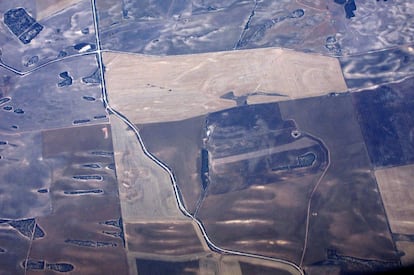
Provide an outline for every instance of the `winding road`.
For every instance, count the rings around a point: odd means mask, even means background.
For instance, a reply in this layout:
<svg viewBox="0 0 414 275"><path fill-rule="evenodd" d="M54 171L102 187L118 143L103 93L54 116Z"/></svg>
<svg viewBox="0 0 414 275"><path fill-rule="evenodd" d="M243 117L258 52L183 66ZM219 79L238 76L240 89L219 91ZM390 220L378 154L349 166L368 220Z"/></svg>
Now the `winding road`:
<svg viewBox="0 0 414 275"><path fill-rule="evenodd" d="M0 67L1 67L20 76L29 75L49 65L69 59L90 55L96 55L100 73L102 98L104 107L109 114L112 114L124 122L135 134L145 155L157 165L166 171L170 177L176 201L179 209L183 215L189 218L196 223L206 243L212 251L225 255L239 256L263 260L270 261L277 264L279 268L287 271L293 274L297 274L304 275L304 272L300 266L296 264L286 260L255 254L231 250L219 247L210 239L202 222L189 212L185 207L183 202L182 195L172 170L164 163L149 152L144 143L137 127L125 116L113 108L112 108L108 99L105 80L105 76L102 53L105 52L114 52L110 50L102 50L99 29L98 13L97 9L96 0L91 0L91 5L93 17L96 43L96 49L92 51L79 53L49 61L27 71L20 71L4 63L1 59L1 52L0 55ZM29 255L27 255L26 262L29 256ZM308 215L310 214L308 210Z"/></svg>
<svg viewBox="0 0 414 275"><path fill-rule="evenodd" d="M171 180L174 193L179 209L183 214L193 220L198 226L204 239L210 248L214 251L223 254L234 255L248 257L276 262L284 266L279 267L291 272L293 274L299 274L304 275L303 270L297 265L291 262L282 259L278 259L270 257L237 251L230 250L222 248L213 243L207 234L206 230L201 221L196 218L186 209L182 200L182 195L178 186L174 175L169 167L149 152L144 143L137 127L123 115L111 107L108 99L105 81L104 68L102 54L101 41L99 35L98 14L96 4L96 0L91 0L97 48L96 46L96 52L98 59L98 64L101 78L102 96L105 108L108 112L113 114L120 119L133 130L145 155L153 161L168 173Z"/></svg>

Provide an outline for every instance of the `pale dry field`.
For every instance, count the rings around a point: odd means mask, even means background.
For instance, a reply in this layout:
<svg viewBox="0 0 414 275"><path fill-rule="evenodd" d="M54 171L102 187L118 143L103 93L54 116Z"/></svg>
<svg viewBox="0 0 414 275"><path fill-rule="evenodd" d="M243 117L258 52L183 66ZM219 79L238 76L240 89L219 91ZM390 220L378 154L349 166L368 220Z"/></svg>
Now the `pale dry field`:
<svg viewBox="0 0 414 275"><path fill-rule="evenodd" d="M402 166L384 169L375 171L375 174L390 224L393 233L408 234L414 234L414 184L413 180L414 176L414 165L408 165L406 166Z"/></svg>
<svg viewBox="0 0 414 275"><path fill-rule="evenodd" d="M147 157L143 152L133 131L128 129L127 125L119 119L112 116L110 118L112 132L115 161L122 215L125 222L149 221L166 220L189 220L179 210L173 191L172 184L168 173Z"/></svg>
<svg viewBox="0 0 414 275"><path fill-rule="evenodd" d="M261 94L248 96L247 101L251 103L263 103L321 95L333 92L342 92L347 90L338 60L334 58L275 48L261 49L161 57L132 54L105 52L103 57L106 68L106 77L107 89L111 106L125 115L134 123L149 123L180 120L221 110L236 106L236 101L219 97L231 91L237 96L241 96L259 92Z"/></svg>
<svg viewBox="0 0 414 275"><path fill-rule="evenodd" d="M82 0L36 0L36 8L37 13L36 20L40 20L50 16L75 4L81 1Z"/></svg>

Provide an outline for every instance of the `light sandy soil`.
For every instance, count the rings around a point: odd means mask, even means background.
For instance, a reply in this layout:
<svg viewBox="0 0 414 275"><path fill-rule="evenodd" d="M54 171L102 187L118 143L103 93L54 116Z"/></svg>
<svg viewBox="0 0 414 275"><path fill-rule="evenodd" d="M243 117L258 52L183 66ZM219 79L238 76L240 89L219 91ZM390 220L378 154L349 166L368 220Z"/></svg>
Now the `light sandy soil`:
<svg viewBox="0 0 414 275"><path fill-rule="evenodd" d="M390 223L391 229L393 233L408 234L414 234L414 183L412 179L414 178L414 165L408 165L406 166L402 166L384 169L375 171L375 173L388 218Z"/></svg>
<svg viewBox="0 0 414 275"><path fill-rule="evenodd" d="M122 215L125 222L151 221L166 220L189 220L179 210L173 191L172 184L169 175L160 167L146 156L143 152L133 131L129 130L127 125L117 118L111 117L110 122L111 122L115 161Z"/></svg>
<svg viewBox="0 0 414 275"><path fill-rule="evenodd" d="M233 90L235 97L259 92L262 94L248 96L248 103L262 103L314 96L335 92L342 92L347 90L338 60L334 58L275 48L260 49L162 57L108 52L104 53L104 61L106 68L106 77L107 89L111 106L125 115L134 123L147 123L167 121L176 121L236 106L236 101L219 97ZM274 96L264 96L263 93L272 94Z"/></svg>
<svg viewBox="0 0 414 275"><path fill-rule="evenodd" d="M82 0L36 0L36 7L37 13L36 20L40 20L50 16L81 1Z"/></svg>

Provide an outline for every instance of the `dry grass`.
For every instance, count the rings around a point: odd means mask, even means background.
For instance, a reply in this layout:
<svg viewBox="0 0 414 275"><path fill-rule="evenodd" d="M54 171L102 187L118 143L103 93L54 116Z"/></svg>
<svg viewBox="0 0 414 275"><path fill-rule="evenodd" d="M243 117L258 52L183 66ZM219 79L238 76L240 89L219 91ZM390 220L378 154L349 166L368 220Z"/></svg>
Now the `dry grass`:
<svg viewBox="0 0 414 275"><path fill-rule="evenodd" d="M82 0L36 0L36 4L37 12L36 20L41 20L69 7L81 1Z"/></svg>
<svg viewBox="0 0 414 275"><path fill-rule="evenodd" d="M408 234L414 234L414 184L413 180L414 174L414 165L407 165L409 166L404 166L389 168L381 170L377 170L375 173L388 218L390 223L391 229L393 233Z"/></svg>
<svg viewBox="0 0 414 275"><path fill-rule="evenodd" d="M181 219L188 220L178 209L169 174L146 156L143 152L133 131L129 130L126 124L117 118L111 117L111 122L115 160L122 214L122 216L125 222L151 221L160 219L179 220Z"/></svg>
<svg viewBox="0 0 414 275"><path fill-rule="evenodd" d="M162 57L117 53L104 53L104 62L107 70L106 77L110 103L116 109L123 113L135 123L145 123L180 120L236 106L235 100L219 98L232 90L236 97L257 92L272 94L274 96L263 96L263 94L248 97L248 103L262 103L314 96L328 93L345 91L347 88L343 78L338 60L333 58L297 52L289 50L272 48L260 49Z"/></svg>

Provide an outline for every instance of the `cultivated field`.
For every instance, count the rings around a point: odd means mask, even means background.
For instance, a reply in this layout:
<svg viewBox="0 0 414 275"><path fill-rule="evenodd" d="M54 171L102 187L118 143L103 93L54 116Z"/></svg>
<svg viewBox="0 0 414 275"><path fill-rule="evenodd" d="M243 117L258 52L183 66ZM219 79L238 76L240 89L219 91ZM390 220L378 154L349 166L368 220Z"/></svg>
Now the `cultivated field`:
<svg viewBox="0 0 414 275"><path fill-rule="evenodd" d="M39 20L44 19L42 18L48 17L55 14L56 13L81 1L82 0L36 0L36 10L37 14L36 19Z"/></svg>
<svg viewBox="0 0 414 275"><path fill-rule="evenodd" d="M148 150L152 153L159 159L165 163L167 163L172 170L182 193L184 203L188 211L193 213L195 209L202 192L201 173L201 156L202 140L204 136L204 126L205 116L201 116L185 120L174 122L161 123L138 125L144 142Z"/></svg>
<svg viewBox="0 0 414 275"><path fill-rule="evenodd" d="M375 171L375 173L380 191L383 200L390 225L393 233L408 234L414 234L414 192L413 188L414 184L412 180L414 176L414 171L413 169L414 165L408 165L406 166L402 166L384 169Z"/></svg>
<svg viewBox="0 0 414 275"><path fill-rule="evenodd" d="M398 241L400 242L396 242L397 249L400 251L402 251L406 254L401 257L401 262L403 266L412 266L414 263L414 244L413 242L403 241Z"/></svg>
<svg viewBox="0 0 414 275"><path fill-rule="evenodd" d="M304 260L305 265L310 265L322 262L327 259L327 249L334 248L339 254L361 259L396 261L399 260L391 237L375 179L370 167L369 159L360 129L355 116L350 94L335 96L326 96L279 103L283 119L294 119L301 131L305 131L321 139L329 151L330 166L315 192L310 207L311 213L316 213L310 217L308 237L308 244ZM343 270L353 271L351 262L348 267L344 267Z"/></svg>
<svg viewBox="0 0 414 275"><path fill-rule="evenodd" d="M143 152L133 131L129 130L128 126L117 118L111 116L112 135L114 147L114 152L122 214L122 216L125 222L148 221L162 219L185 219L184 215L179 210L174 195L171 181L166 171L165 171L154 162L147 157Z"/></svg>
<svg viewBox="0 0 414 275"><path fill-rule="evenodd" d="M347 89L340 68L338 60L333 58L274 48L262 49L162 57L116 53L104 53L104 61L106 68L106 80L111 106L123 113L134 123L145 123L180 120L236 106L235 101L220 97L232 91L236 96L247 96L248 102L261 103L278 101L313 96L334 92L341 92ZM258 97L254 95L252 93L258 93Z"/></svg>

